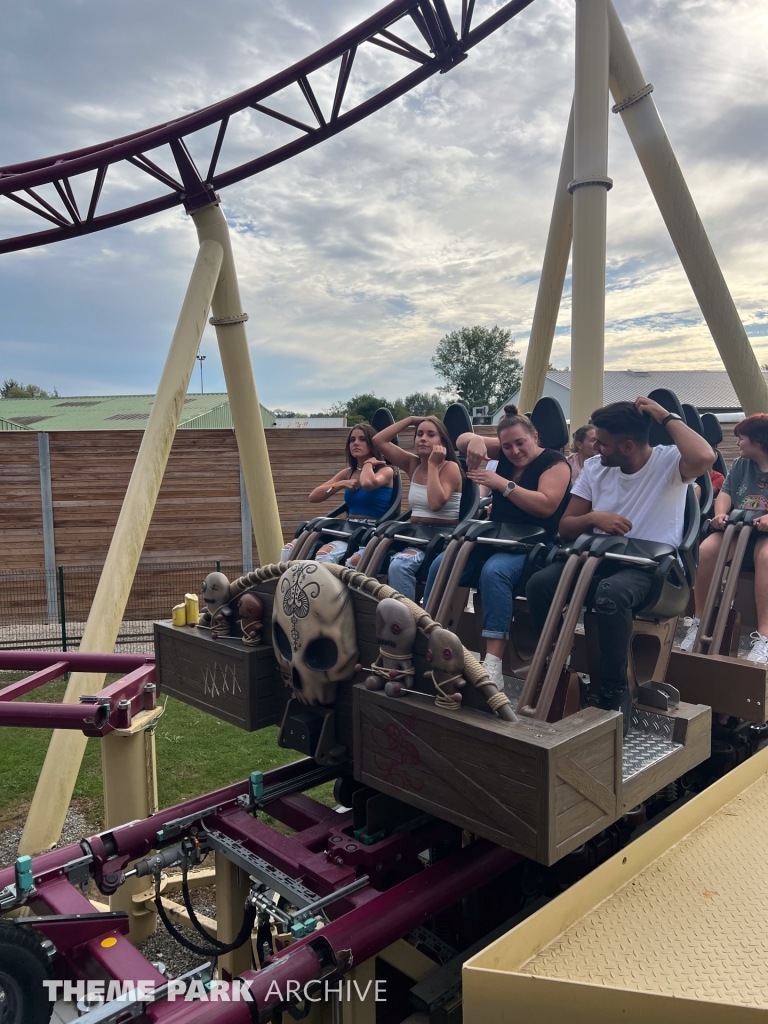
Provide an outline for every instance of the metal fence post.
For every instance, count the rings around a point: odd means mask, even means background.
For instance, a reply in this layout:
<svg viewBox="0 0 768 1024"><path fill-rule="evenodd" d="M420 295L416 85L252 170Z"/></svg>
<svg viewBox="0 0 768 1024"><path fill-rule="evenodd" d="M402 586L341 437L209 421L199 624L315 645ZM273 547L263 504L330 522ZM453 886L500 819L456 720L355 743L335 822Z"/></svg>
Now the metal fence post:
<svg viewBox="0 0 768 1024"><path fill-rule="evenodd" d="M239 474L240 480L241 533L241 541L243 569L243 573L252 571L253 565L252 523L249 502L242 468L240 464Z"/></svg>
<svg viewBox="0 0 768 1024"><path fill-rule="evenodd" d="M67 652L66 616L65 607L64 574L64 567L60 565L58 569L59 608L59 615L61 630L62 651Z"/></svg>

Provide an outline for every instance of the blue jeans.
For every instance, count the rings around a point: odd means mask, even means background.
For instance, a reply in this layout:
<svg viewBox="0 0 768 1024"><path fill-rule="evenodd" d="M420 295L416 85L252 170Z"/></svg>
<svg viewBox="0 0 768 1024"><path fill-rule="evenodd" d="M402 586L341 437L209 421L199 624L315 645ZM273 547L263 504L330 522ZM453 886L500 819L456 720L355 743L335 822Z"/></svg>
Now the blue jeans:
<svg viewBox="0 0 768 1024"><path fill-rule="evenodd" d="M425 558L425 551L408 548L393 555L390 562L388 572L388 584L401 594L411 600L415 600L418 570Z"/></svg>
<svg viewBox="0 0 768 1024"><path fill-rule="evenodd" d="M513 608L513 590L522 573L526 558L526 554L516 554L505 552L496 552L485 561L480 572L479 587L483 611L483 624L482 637L508 640ZM471 553L460 582L460 586L470 586L482 550L478 547ZM439 554L430 567L424 596L425 604L433 585L443 556Z"/></svg>

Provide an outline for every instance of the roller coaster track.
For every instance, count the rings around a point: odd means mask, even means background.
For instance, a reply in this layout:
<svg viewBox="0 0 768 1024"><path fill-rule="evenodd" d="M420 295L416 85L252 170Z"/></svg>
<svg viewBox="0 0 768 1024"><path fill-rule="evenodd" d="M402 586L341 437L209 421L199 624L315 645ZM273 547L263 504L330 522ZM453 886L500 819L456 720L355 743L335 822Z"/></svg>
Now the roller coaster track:
<svg viewBox="0 0 768 1024"><path fill-rule="evenodd" d="M146 217L182 204L190 211L214 202L217 190L257 174L315 146L369 116L439 72L444 74L466 58L467 51L526 8L533 0L511 0L473 28L474 0L463 0L459 27L455 26L444 0L395 0L361 24L294 65L263 82L215 104L169 122L101 144L39 160L0 167L0 195L54 226L42 230L0 239L0 253L16 251L87 234ZM217 171L231 117L250 108L291 127L299 134L294 139L227 170ZM341 112L356 57L364 45L379 47L418 67L345 111ZM119 164L131 165L165 189L160 195L120 209L103 212L107 172ZM339 60L332 107L323 111L308 76ZM292 85L298 86L306 102L307 122L293 117L264 102ZM184 139L214 124L218 126L206 170L200 171ZM417 29L421 45L415 45L402 37L400 22ZM164 156L173 173L160 165ZM95 173L95 179L77 178ZM77 203L76 192L81 193L81 206Z"/></svg>

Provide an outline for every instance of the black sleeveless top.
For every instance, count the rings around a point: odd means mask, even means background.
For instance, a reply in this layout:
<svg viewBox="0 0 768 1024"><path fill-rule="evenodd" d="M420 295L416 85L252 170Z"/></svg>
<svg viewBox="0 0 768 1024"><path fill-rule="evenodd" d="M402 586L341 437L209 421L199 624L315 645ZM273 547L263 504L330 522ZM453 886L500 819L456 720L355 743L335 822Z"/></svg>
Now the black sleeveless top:
<svg viewBox="0 0 768 1024"><path fill-rule="evenodd" d="M491 521L540 526L552 537L557 531L560 519L569 501L571 488L570 481L561 502L553 514L545 519L524 511L508 498L504 498L501 490L494 489L491 514ZM517 485L528 490L537 490L539 480L543 473L558 463L568 463L560 451L545 448L540 455L525 467ZM517 467L508 460L504 454L500 453L496 473L508 480L512 480Z"/></svg>

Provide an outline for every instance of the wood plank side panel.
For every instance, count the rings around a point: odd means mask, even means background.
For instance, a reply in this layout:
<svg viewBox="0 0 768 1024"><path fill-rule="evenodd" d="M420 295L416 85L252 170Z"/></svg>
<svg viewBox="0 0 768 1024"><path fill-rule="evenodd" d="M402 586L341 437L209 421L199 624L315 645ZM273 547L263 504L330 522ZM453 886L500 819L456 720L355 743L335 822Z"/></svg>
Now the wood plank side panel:
<svg viewBox="0 0 768 1024"><path fill-rule="evenodd" d="M211 560L241 561L238 451L234 433L229 430L183 430L176 435L141 560L150 563ZM136 430L108 431L59 431L50 433L52 483L57 559L64 566L100 565L104 561L144 432ZM301 521L335 507L337 499L311 507L307 501L310 489L343 468L347 429L319 430L268 430L267 439L284 537L290 539ZM43 567L42 528L37 440L35 432L0 432L0 470L4 499L0 513L0 569ZM409 480L403 479L406 508Z"/></svg>
<svg viewBox="0 0 768 1024"><path fill-rule="evenodd" d="M537 845L537 797L535 787L494 774L494 769L506 760L502 738L483 728L485 716L476 714L466 720L446 718L425 699L406 698L396 701L356 685L354 689L355 747L359 754L355 761L355 777L388 794L529 856L535 856ZM455 740L464 733L489 752L485 771L455 755ZM432 744L438 732L447 734L450 753L437 750ZM530 761L531 753L522 752ZM488 726L494 722L488 715Z"/></svg>
<svg viewBox="0 0 768 1024"><path fill-rule="evenodd" d="M620 762L621 752L621 717L617 716L599 724L590 738L575 737L558 749L551 752L551 766L557 777L552 811L549 855L554 862L611 823L622 813Z"/></svg>
<svg viewBox="0 0 768 1024"><path fill-rule="evenodd" d="M0 504L0 566L16 569L44 568L40 474L37 432L3 431L0 440L0 479L2 483L2 500Z"/></svg>

